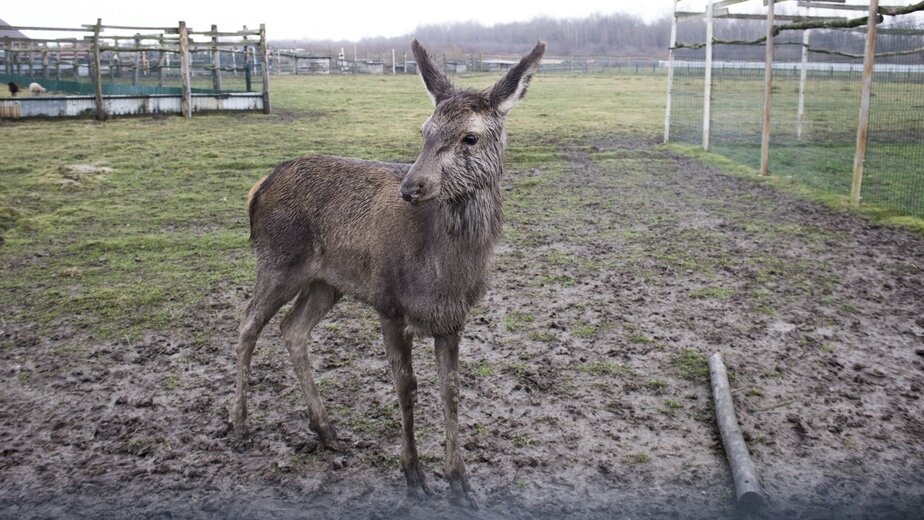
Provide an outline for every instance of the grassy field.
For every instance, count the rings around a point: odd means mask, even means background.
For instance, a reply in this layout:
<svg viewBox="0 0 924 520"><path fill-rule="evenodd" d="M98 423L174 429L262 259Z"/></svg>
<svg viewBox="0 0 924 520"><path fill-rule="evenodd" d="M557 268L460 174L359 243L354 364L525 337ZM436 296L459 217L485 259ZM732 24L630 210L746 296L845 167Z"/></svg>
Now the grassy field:
<svg viewBox="0 0 924 520"><path fill-rule="evenodd" d="M217 286L247 286L252 278L252 260L247 241L245 198L249 187L281 161L303 154L318 153L412 162L419 150L418 127L432 109L417 77L274 77L272 115L243 114L120 119L101 124L89 120L4 122L0 126L6 156L0 168L0 228L5 243L0 248L0 260L10 268L0 273L0 291L11 297L20 319L46 327L69 325L94 337L134 339L144 330L164 330ZM612 133L656 134L662 97L660 79L648 77L549 77L538 77L529 100L510 116L511 166L518 169L557 162L563 143L581 143L584 138ZM471 76L460 80L460 85L488 86L497 76ZM81 171L72 165L92 165Z"/></svg>
<svg viewBox="0 0 924 520"><path fill-rule="evenodd" d="M461 366L460 432L470 479L487 518L604 517L737 518L725 455L718 442L706 358L720 350L733 374L740 424L779 518L902 517L922 508L919 323L924 311L924 251L920 236L869 222L789 177L756 178L752 168L689 145L660 145L664 78L540 75L508 121L510 151L502 187L506 222L491 270L491 288L467 321ZM275 320L260 339L251 373L251 435L245 444L233 442L228 427L238 320L254 281L244 198L250 186L282 160L314 152L411 162L419 151L419 125L432 109L417 77L330 77L274 78L273 114L233 114L121 119L100 123L88 120L1 122L0 211L4 239L0 247L0 350L6 362L0 384L0 518L47 518L67 514L90 517L303 517L473 518L440 500L417 505L406 500L400 466L401 422L375 311L348 297L312 333L310 352L321 394L346 450L330 453L308 429L304 402ZM420 455L434 490L445 499L449 485L437 470L443 457L443 418L436 364L428 340L415 346L414 363L420 386L415 423ZM487 86L496 76L460 77L462 85Z"/></svg>

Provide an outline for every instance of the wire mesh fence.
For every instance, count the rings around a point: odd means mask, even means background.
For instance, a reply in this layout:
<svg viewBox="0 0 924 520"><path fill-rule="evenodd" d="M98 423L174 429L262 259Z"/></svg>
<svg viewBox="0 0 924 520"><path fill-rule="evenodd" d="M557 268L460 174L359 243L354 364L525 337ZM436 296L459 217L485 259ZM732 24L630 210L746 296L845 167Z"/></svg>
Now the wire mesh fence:
<svg viewBox="0 0 924 520"><path fill-rule="evenodd" d="M833 195L846 196L850 194L857 131L865 36L865 28L848 30L814 29L806 37L803 31L783 31L774 40L769 171L774 176L789 177L816 190ZM862 202L924 218L924 50L921 46L923 30L884 28L877 33L877 53L873 75L870 121L862 189ZM760 165L764 83L764 42L748 45L715 45L713 49L712 85L709 150L755 168ZM674 79L669 131L671 141L699 144L703 141L705 49L680 48L674 51ZM705 26L701 20L678 22L678 32L690 41L705 41ZM743 40L761 37L767 26L750 22L750 34L742 34L742 24L737 25L735 34ZM716 38L721 38L721 24L716 25Z"/></svg>

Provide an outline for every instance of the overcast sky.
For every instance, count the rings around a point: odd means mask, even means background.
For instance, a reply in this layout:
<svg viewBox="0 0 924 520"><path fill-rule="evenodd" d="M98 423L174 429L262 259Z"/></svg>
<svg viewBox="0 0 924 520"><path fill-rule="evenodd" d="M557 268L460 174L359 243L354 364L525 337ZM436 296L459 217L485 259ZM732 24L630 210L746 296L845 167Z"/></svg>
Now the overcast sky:
<svg viewBox="0 0 924 520"><path fill-rule="evenodd" d="M0 17L11 25L69 27L95 23L97 17L102 17L104 24L142 26L175 26L180 19L197 30L207 29L213 23L221 29L239 28L244 25L253 28L265 22L269 39L355 39L374 36L396 36L409 33L419 25L445 22L473 20L487 25L504 22L529 20L539 16L564 17L583 17L594 13L609 14L623 11L650 20L670 13L673 0L533 0L526 2L506 2L495 0L455 0L429 1L407 0L378 1L356 0L349 1L287 2L268 0L209 2L162 0L151 2L57 0L9 1L0 8ZM43 33L26 32L30 37L39 37Z"/></svg>

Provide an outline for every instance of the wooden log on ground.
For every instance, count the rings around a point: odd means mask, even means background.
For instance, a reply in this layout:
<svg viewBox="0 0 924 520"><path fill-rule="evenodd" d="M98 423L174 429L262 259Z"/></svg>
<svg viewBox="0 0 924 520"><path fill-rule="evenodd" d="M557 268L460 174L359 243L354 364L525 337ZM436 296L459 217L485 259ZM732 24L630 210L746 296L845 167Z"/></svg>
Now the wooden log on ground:
<svg viewBox="0 0 924 520"><path fill-rule="evenodd" d="M761 487L757 473L743 438L736 418L725 366L719 353L713 353L708 362L716 413L717 422L728 461L731 468L735 485L738 506L750 511L762 508L766 503L764 493Z"/></svg>

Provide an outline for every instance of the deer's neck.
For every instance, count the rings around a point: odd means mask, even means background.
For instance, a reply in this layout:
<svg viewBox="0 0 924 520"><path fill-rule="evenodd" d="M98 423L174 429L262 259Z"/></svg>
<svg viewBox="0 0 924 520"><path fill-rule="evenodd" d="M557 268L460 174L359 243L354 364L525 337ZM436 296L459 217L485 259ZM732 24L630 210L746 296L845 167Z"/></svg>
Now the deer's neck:
<svg viewBox="0 0 924 520"><path fill-rule="evenodd" d="M484 248L486 252L490 252L500 236L503 218L500 191L495 180L489 185L474 191L467 198L441 204L438 213L438 225L449 240L467 248Z"/></svg>

